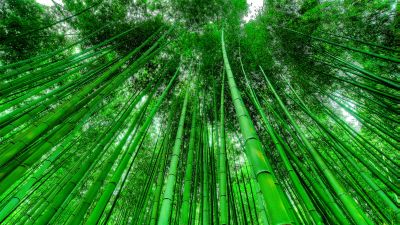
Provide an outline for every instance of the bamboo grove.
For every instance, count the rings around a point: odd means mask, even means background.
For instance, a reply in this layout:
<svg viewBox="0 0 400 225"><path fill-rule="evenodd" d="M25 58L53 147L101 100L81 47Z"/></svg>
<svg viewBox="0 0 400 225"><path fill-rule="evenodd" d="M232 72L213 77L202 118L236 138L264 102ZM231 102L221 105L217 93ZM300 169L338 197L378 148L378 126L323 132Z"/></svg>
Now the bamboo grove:
<svg viewBox="0 0 400 225"><path fill-rule="evenodd" d="M352 224L361 225L384 224L400 224L399 148L400 132L400 10L397 1L323 1L313 0L291 1L265 1L254 15L252 6L243 0L170 1L74 0L47 1L49 5L33 0L5 0L1 5L0 38L0 224L183 224L261 224L265 225L302 224Z"/></svg>

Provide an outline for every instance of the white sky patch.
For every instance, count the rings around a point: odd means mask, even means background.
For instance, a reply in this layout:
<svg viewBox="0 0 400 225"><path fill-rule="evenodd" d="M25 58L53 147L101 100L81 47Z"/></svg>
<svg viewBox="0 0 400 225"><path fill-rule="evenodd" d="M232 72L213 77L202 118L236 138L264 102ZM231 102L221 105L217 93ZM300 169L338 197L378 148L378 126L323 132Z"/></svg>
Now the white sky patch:
<svg viewBox="0 0 400 225"><path fill-rule="evenodd" d="M395 18L397 10L398 4L398 0L394 0L391 5L391 9L390 7L391 12L390 17L392 23Z"/></svg>
<svg viewBox="0 0 400 225"><path fill-rule="evenodd" d="M395 12L398 4L398 0L394 0L391 5L391 10Z"/></svg>
<svg viewBox="0 0 400 225"><path fill-rule="evenodd" d="M247 15L243 18L244 22L246 23L253 19L257 16L258 12L263 6L263 0L247 0L247 2L248 6L249 6Z"/></svg>
<svg viewBox="0 0 400 225"><path fill-rule="evenodd" d="M55 4L52 2L55 2L59 4L62 4L62 0L52 0L54 1L50 0L36 0L37 2L43 5L49 6L53 6Z"/></svg>
<svg viewBox="0 0 400 225"><path fill-rule="evenodd" d="M154 132L150 132L151 138L154 140L156 140L159 134L163 135L162 134L162 130L161 132L162 126L161 127L162 123L162 118L158 116L155 116L153 120L153 124Z"/></svg>
<svg viewBox="0 0 400 225"><path fill-rule="evenodd" d="M340 108L341 116L347 124L354 128L355 131L359 132L361 129L361 123L351 114L339 105L333 101L331 101L332 106L335 108ZM355 105L349 102L346 102L347 106L354 110L355 110Z"/></svg>
<svg viewBox="0 0 400 225"><path fill-rule="evenodd" d="M73 54L77 54L82 51L81 50L81 49L79 45L78 45L74 47L73 50Z"/></svg>
<svg viewBox="0 0 400 225"><path fill-rule="evenodd" d="M361 127L360 122L353 116L343 108L341 108L341 112L346 122L353 127L356 131L360 131ZM348 104L352 106L353 109L354 107L354 105L350 103Z"/></svg>
<svg viewBox="0 0 400 225"><path fill-rule="evenodd" d="M247 160L247 157L243 151L235 160L235 166L241 167L246 164Z"/></svg>

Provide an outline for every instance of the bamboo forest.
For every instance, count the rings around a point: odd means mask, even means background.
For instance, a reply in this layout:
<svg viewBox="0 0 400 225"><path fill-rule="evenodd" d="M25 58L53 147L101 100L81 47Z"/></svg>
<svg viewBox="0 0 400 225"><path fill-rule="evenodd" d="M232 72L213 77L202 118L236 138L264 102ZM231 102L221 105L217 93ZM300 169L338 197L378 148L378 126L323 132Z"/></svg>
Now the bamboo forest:
<svg viewBox="0 0 400 225"><path fill-rule="evenodd" d="M208 225L323 225L400 225L400 3L396 0L0 0L0 224L11 225L28 224L43 225L47 224Z"/></svg>

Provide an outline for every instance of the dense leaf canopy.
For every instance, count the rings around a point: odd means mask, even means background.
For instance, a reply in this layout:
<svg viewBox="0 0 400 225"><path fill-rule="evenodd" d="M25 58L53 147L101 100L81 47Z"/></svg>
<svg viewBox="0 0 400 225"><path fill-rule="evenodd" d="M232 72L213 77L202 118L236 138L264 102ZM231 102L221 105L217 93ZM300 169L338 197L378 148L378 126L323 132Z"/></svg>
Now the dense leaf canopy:
<svg viewBox="0 0 400 225"><path fill-rule="evenodd" d="M5 224L244 224L400 224L399 148L400 130L400 8L396 0L357 1L309 0L264 0L262 8L254 8L256 1L224 0L4 0L0 2L0 223Z"/></svg>

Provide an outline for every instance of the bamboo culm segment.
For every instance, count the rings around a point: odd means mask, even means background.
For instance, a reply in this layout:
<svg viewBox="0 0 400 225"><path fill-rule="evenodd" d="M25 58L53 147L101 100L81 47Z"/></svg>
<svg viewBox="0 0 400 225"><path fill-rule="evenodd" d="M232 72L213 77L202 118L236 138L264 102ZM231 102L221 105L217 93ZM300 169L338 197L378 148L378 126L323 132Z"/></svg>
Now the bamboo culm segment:
<svg viewBox="0 0 400 225"><path fill-rule="evenodd" d="M278 191L273 174L272 169L264 152L253 124L249 116L246 108L241 97L239 89L237 87L228 59L225 47L224 36L222 30L221 38L221 42L224 64L226 72L232 100L234 104L237 118L238 118L245 145L246 154L253 167L253 171L264 195L264 199L267 209L267 213L271 224L292 224L292 221L287 210L284 206L282 198Z"/></svg>

